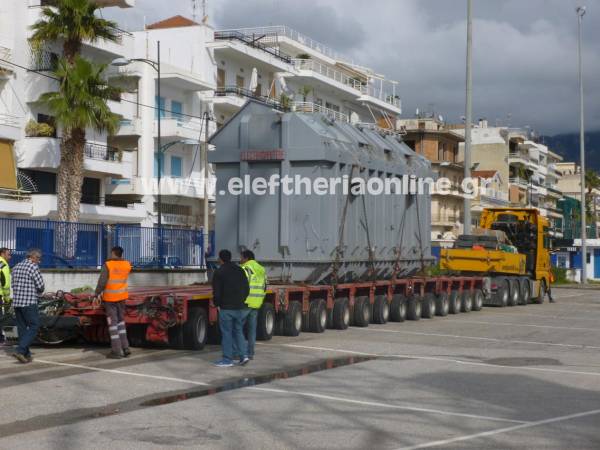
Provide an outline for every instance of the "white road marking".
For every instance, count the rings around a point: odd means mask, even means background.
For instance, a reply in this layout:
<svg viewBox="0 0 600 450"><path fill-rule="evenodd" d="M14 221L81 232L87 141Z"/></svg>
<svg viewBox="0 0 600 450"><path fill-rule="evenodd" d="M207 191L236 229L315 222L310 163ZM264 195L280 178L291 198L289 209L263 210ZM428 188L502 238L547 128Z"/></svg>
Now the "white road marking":
<svg viewBox="0 0 600 450"><path fill-rule="evenodd" d="M210 384L201 382L177 378L154 375L131 372L113 369L107 369L98 367L76 364L67 363L40 359L34 359L34 363L38 363L68 367L83 369L93 371L122 375L139 377L167 381L171 381L195 385L208 386Z"/></svg>
<svg viewBox="0 0 600 450"><path fill-rule="evenodd" d="M415 332L398 330L389 330L378 328L367 328L352 328L356 331L372 332L393 333L413 335L423 336L442 337L472 340L478 340L494 342L505 343L526 344L548 346L553 346L569 348L590 349L600 349L600 346L592 346L572 344L566 344L543 342L534 341L512 340L493 338L458 335L438 333Z"/></svg>
<svg viewBox="0 0 600 450"><path fill-rule="evenodd" d="M403 447L397 450L413 450L440 446L485 437L516 431L568 420L594 415L600 414L600 409L588 411L573 414L546 419L522 424L494 430L467 435L460 436L443 440L434 441L407 447Z"/></svg>
<svg viewBox="0 0 600 450"><path fill-rule="evenodd" d="M563 373L573 375L595 376L600 377L600 372L591 372L575 371L560 369L555 369L536 367L509 366L480 362L468 361L443 357L425 356L405 354L382 354L354 351L334 348L310 346L306 346L297 344L260 344L263 345L280 345L285 347L314 350L336 352L348 354L386 358L394 358L409 359L441 362L472 366L488 367L496 369L503 369L515 371L530 371L556 373Z"/></svg>
<svg viewBox="0 0 600 450"><path fill-rule="evenodd" d="M493 421L498 421L524 424L529 422L503 418L494 417L479 415L438 410L418 407L397 405L370 401L365 401L346 398L307 392L293 391L281 389L258 387L249 387L244 389L266 392L277 393L329 400L366 406L372 406L376 407L401 410L426 413L469 418Z"/></svg>
<svg viewBox="0 0 600 450"><path fill-rule="evenodd" d="M591 331L600 331L600 328L571 327L566 326L562 326L540 325L520 323L502 322L497 322L472 320L454 319L453 321L448 323L456 322L481 324L492 325L509 326L518 327L530 327L534 328L555 329L578 330Z"/></svg>

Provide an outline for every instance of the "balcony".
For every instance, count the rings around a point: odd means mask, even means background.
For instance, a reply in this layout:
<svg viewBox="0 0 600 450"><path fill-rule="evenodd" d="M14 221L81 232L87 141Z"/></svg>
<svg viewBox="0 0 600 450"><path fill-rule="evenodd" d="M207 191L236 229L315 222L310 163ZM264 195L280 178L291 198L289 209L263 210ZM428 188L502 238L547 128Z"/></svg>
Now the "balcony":
<svg viewBox="0 0 600 450"><path fill-rule="evenodd" d="M516 185L523 188L528 188L532 185L531 181L524 178L518 177L510 177L509 179L509 183L513 185Z"/></svg>
<svg viewBox="0 0 600 450"><path fill-rule="evenodd" d="M88 142L85 146L84 153L84 170L88 173L94 173L123 178L130 178L132 174L132 155L128 152L121 153L118 149L97 143ZM60 162L60 151L61 139L57 138L37 137L28 137L18 142L15 146L15 153L18 167L29 169L58 169Z"/></svg>
<svg viewBox="0 0 600 450"><path fill-rule="evenodd" d="M432 216L432 226L454 227L458 223L462 223L460 214L445 214L439 213Z"/></svg>
<svg viewBox="0 0 600 450"><path fill-rule="evenodd" d="M222 30L214 33L214 37L215 41L236 41L248 46L262 51L288 64L292 62L291 56L280 51L277 47L268 45L260 40L265 39L265 35L257 35L253 33L249 33L242 30Z"/></svg>
<svg viewBox="0 0 600 450"><path fill-rule="evenodd" d="M338 121L349 122L349 118L347 115L331 109L324 107L321 105L309 102L293 102L291 106L291 110L295 112L304 113L317 113L325 115L330 118Z"/></svg>
<svg viewBox="0 0 600 450"><path fill-rule="evenodd" d="M3 215L14 216L19 216L23 215L28 216L32 214L32 210L31 193L23 191L4 189L0 188L0 209L3 213Z"/></svg>
<svg viewBox="0 0 600 450"><path fill-rule="evenodd" d="M161 177L161 196L167 196L186 197L195 199L204 198L204 185L201 175L193 173L191 177L181 178L166 176ZM158 187L157 178L149 177L147 178L135 177L128 183L112 183L106 185L106 193L109 195L135 195L139 196L158 195ZM209 198L214 198L213 190L214 182L214 177L209 183Z"/></svg>
<svg viewBox="0 0 600 450"><path fill-rule="evenodd" d="M0 113L0 139L15 141L21 139L22 126L23 118L10 114L4 113Z"/></svg>
<svg viewBox="0 0 600 450"><path fill-rule="evenodd" d="M184 139L188 139L199 140L203 131L202 122L200 119L192 119L179 117L163 117L161 120L161 138ZM154 120L154 137L158 137L158 120Z"/></svg>
<svg viewBox="0 0 600 450"><path fill-rule="evenodd" d="M199 74L192 72L164 63L161 66L161 84L165 86L169 86L180 90L196 92L214 90L216 86L214 83L204 80Z"/></svg>
<svg viewBox="0 0 600 450"><path fill-rule="evenodd" d="M234 113L242 107L248 99L256 100L267 104L277 109L281 108L280 103L273 99L263 96L256 95L253 91L235 86L226 86L222 87L218 87L214 92L213 104L228 113Z"/></svg>
<svg viewBox="0 0 600 450"><path fill-rule="evenodd" d="M109 206L105 205L103 198L98 197L94 199L83 199L80 208L80 220L85 221L103 222L138 223L147 217L147 212L145 206L140 203L136 203L128 204L127 207ZM43 217L53 218L57 217L57 196L53 194L40 194L31 196L33 208L32 217Z"/></svg>
<svg viewBox="0 0 600 450"><path fill-rule="evenodd" d="M116 136L124 137L129 136L142 136L142 121L138 118L133 119L122 119L120 122L120 126Z"/></svg>

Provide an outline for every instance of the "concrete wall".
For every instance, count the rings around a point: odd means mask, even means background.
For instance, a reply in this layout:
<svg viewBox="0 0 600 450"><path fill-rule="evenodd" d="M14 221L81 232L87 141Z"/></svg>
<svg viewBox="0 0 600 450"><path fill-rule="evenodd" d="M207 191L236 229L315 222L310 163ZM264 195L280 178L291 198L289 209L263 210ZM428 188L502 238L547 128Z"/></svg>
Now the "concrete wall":
<svg viewBox="0 0 600 450"><path fill-rule="evenodd" d="M184 286L208 280L204 270L151 271L134 271L130 276L129 281L129 285L133 287L142 286ZM47 292L54 292L58 290L69 291L75 288L80 288L86 286L91 286L95 288L100 272L99 270L42 270L42 274L45 282Z"/></svg>

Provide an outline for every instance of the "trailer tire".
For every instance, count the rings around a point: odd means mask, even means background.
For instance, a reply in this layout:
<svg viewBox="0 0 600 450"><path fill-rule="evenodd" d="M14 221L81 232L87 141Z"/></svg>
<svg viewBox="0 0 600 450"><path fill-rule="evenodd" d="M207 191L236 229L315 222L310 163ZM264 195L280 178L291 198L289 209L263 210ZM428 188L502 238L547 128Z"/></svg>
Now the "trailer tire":
<svg viewBox="0 0 600 450"><path fill-rule="evenodd" d="M520 280L521 300L521 305L526 305L530 302L531 298L531 290L529 280L525 278L524 278Z"/></svg>
<svg viewBox="0 0 600 450"><path fill-rule="evenodd" d="M537 304L543 304L544 302L547 290L545 278L540 281L540 285L539 292L538 296L534 298L533 302Z"/></svg>
<svg viewBox="0 0 600 450"><path fill-rule="evenodd" d="M473 296L472 306L472 310L475 311L479 311L482 309L484 300L484 295L482 290L480 289L476 289Z"/></svg>
<svg viewBox="0 0 600 450"><path fill-rule="evenodd" d="M184 346L183 327L180 325L174 325L176 326L169 327L167 331L168 333L168 337L169 347L175 349L183 349L186 347Z"/></svg>
<svg viewBox="0 0 600 450"><path fill-rule="evenodd" d="M460 302L459 290L453 290L450 292L449 299L449 313L452 314L456 314L460 313L460 307L461 309Z"/></svg>
<svg viewBox="0 0 600 450"><path fill-rule="evenodd" d="M281 312L275 314L274 333L274 335L280 336L284 336L284 332L285 314Z"/></svg>
<svg viewBox="0 0 600 450"><path fill-rule="evenodd" d="M420 320L422 307L421 302L421 296L417 295L413 295L408 299L407 304L407 319L416 321Z"/></svg>
<svg viewBox="0 0 600 450"><path fill-rule="evenodd" d="M433 319L436 313L436 299L434 293L426 293L423 298L422 302L421 315L422 318Z"/></svg>
<svg viewBox="0 0 600 450"><path fill-rule="evenodd" d="M188 319L182 326L183 344L184 348L192 350L199 350L203 349L207 341L208 333L208 317L205 309L200 307L190 308L188 315Z"/></svg>
<svg viewBox="0 0 600 450"><path fill-rule="evenodd" d="M297 336L300 334L302 327L302 310L300 302L296 301L289 301L288 308L284 316L283 334L287 336Z"/></svg>
<svg viewBox="0 0 600 450"><path fill-rule="evenodd" d="M325 331L327 324L327 312L326 303L324 299L317 299L310 302L309 313L309 331L315 333L322 333Z"/></svg>
<svg viewBox="0 0 600 450"><path fill-rule="evenodd" d="M354 325L360 327L366 327L369 325L371 316L371 309L368 296L360 296L355 298L353 315L354 321Z"/></svg>
<svg viewBox="0 0 600 450"><path fill-rule="evenodd" d="M517 279L512 278L508 280L510 288L510 293L508 302L508 306L516 306L520 301L520 289L519 284Z"/></svg>
<svg viewBox="0 0 600 450"><path fill-rule="evenodd" d="M464 290L461 296L461 299L460 310L465 313L470 312L472 309L473 300L473 296L470 290Z"/></svg>
<svg viewBox="0 0 600 450"><path fill-rule="evenodd" d="M257 319L257 323L256 336L257 340L266 341L271 340L274 333L276 320L275 315L274 306L270 303L264 303L261 307L258 312Z"/></svg>
<svg viewBox="0 0 600 450"><path fill-rule="evenodd" d="M372 309L371 319L372 323L379 324L383 324L387 323L389 319L390 307L386 297L386 295L376 295L374 301Z"/></svg>
<svg viewBox="0 0 600 450"><path fill-rule="evenodd" d="M350 312L349 303L347 298L335 298L332 314L332 327L339 330L344 330L348 328L350 324L351 319Z"/></svg>
<svg viewBox="0 0 600 450"><path fill-rule="evenodd" d="M407 315L407 300L405 296L400 294L393 295L390 307L390 321L397 322L405 322Z"/></svg>
<svg viewBox="0 0 600 450"><path fill-rule="evenodd" d="M509 284L508 280L503 278L499 280L496 292L494 295L494 302L497 306L501 307L505 307L508 305L509 297Z"/></svg>
<svg viewBox="0 0 600 450"><path fill-rule="evenodd" d="M448 295L446 292L442 292L437 296L435 301L436 303L436 315L441 316L443 317L448 315L449 311L449 302Z"/></svg>

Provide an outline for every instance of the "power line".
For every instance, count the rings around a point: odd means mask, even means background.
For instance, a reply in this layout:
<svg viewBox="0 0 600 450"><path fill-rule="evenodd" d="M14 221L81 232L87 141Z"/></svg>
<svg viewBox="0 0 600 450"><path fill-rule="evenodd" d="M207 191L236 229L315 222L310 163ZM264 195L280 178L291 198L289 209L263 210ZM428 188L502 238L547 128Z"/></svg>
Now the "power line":
<svg viewBox="0 0 600 450"><path fill-rule="evenodd" d="M129 103L148 108L155 110L159 110L163 112L168 113L175 114L176 116L180 116L198 119L202 120L206 120L202 115L198 116L179 112L141 103L131 100L121 98L120 101ZM56 81L60 81L60 79L58 78L38 70L32 69L1 58L0 57L0 61L22 69L53 80ZM208 120L214 122L215 122L215 118L209 117Z"/></svg>

